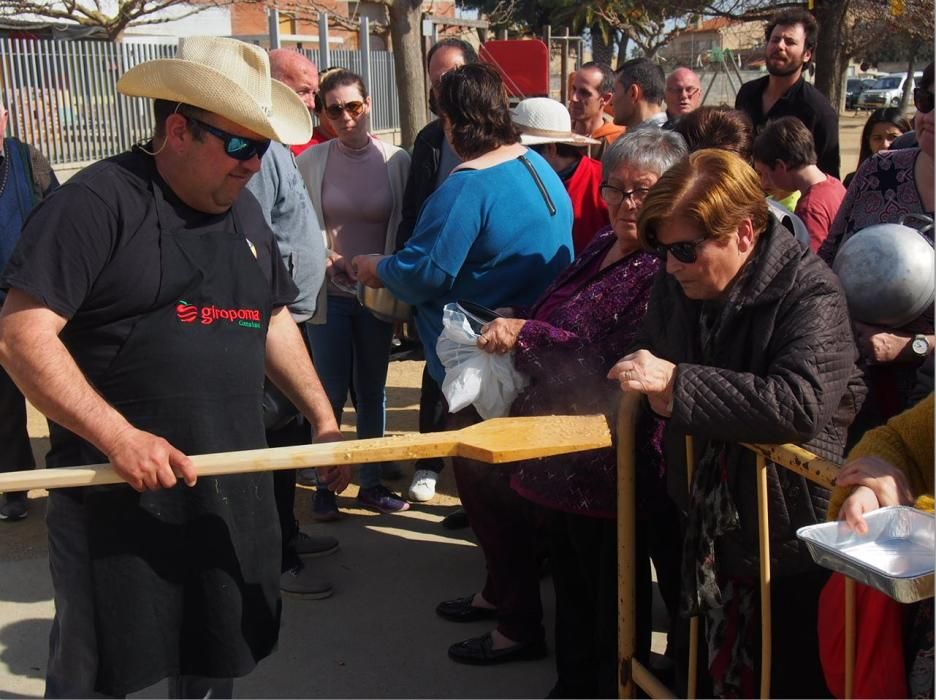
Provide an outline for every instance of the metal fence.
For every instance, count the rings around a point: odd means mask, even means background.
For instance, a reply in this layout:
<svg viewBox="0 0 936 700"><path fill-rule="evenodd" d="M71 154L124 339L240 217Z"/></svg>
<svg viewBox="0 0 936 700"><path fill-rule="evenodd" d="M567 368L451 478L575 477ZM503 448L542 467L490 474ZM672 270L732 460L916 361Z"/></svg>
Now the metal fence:
<svg viewBox="0 0 936 700"><path fill-rule="evenodd" d="M148 60L174 57L177 43L135 43L127 42L32 40L0 38L0 95L10 114L7 133L35 146L47 156L53 165L91 161L112 156L149 137L152 131L152 112L149 100L127 97L117 93L116 84L120 76L133 66ZM398 128L399 110L392 53L373 50L370 54L370 90L374 107L371 120L372 131ZM332 63L361 73L363 59L360 51L333 51L330 56ZM317 50L303 52L318 63Z"/></svg>
<svg viewBox="0 0 936 700"><path fill-rule="evenodd" d="M370 51L369 92L372 100L371 129L375 131L399 128L399 100L395 77L395 70L392 53L385 51ZM300 49L301 52L323 70L333 67L342 67L364 76L368 75L364 67L364 52L358 51L329 49L329 64L325 66L318 50Z"/></svg>

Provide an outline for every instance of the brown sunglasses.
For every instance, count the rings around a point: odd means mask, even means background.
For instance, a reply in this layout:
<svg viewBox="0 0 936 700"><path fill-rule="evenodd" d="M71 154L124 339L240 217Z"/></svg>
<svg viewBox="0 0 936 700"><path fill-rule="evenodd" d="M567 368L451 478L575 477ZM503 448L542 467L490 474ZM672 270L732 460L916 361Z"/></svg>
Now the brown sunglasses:
<svg viewBox="0 0 936 700"><path fill-rule="evenodd" d="M324 107L324 111L327 116L332 119L339 119L345 111L353 118L357 118L364 112L365 104L363 101L351 101L343 104L339 103Z"/></svg>

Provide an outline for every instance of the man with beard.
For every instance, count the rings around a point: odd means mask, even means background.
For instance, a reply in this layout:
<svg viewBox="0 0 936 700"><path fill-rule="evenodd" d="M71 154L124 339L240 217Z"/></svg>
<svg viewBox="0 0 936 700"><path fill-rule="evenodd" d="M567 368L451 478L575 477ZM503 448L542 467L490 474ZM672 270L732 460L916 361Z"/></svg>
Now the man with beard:
<svg viewBox="0 0 936 700"><path fill-rule="evenodd" d="M668 119L663 128L672 128L678 119L700 107L703 97L699 76L691 69L685 66L676 68L666 79L666 110Z"/></svg>
<svg viewBox="0 0 936 700"><path fill-rule="evenodd" d="M798 117L814 135L819 168L828 175L838 178L840 166L838 116L828 99L804 79L803 73L815 54L818 26L813 16L806 9L796 8L775 14L766 28L766 65L769 75L743 84L737 96L735 107L749 115L757 133L769 120L784 116Z"/></svg>

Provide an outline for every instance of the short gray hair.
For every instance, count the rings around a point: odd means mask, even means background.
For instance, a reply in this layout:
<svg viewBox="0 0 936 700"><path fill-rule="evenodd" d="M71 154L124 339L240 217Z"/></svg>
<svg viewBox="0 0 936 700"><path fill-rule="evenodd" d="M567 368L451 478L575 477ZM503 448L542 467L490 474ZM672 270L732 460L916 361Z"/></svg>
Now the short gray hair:
<svg viewBox="0 0 936 700"><path fill-rule="evenodd" d="M659 176L688 155L686 143L682 136L676 132L652 127L644 127L624 135L618 139L605 151L602 161L604 180L625 162L641 170L653 172Z"/></svg>

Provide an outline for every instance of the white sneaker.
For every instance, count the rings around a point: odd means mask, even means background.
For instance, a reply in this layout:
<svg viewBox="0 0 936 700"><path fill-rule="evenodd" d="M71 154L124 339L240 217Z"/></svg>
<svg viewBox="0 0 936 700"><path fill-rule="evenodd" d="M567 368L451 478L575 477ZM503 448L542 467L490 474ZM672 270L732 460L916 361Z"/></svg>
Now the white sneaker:
<svg viewBox="0 0 936 700"><path fill-rule="evenodd" d="M438 475L436 472L429 470L417 470L414 475L413 480L409 488L408 494L411 501L420 502L425 502L430 500L434 497Z"/></svg>

